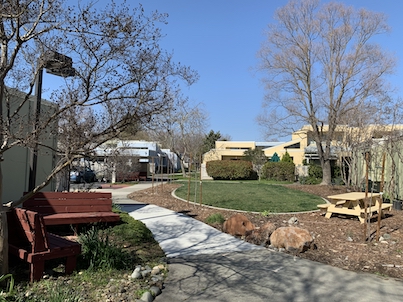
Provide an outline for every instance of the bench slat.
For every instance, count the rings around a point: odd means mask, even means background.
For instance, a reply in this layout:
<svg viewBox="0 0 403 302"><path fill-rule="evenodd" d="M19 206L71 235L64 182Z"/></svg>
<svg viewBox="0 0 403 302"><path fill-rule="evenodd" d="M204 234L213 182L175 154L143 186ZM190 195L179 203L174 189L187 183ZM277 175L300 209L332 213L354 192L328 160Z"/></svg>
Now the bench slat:
<svg viewBox="0 0 403 302"><path fill-rule="evenodd" d="M74 213L97 212L111 212L112 206L111 201L108 205L96 205L91 203L89 204L82 204L78 205L70 204L63 204L65 205L59 204L37 205L28 205L24 204L24 208L44 214L65 213Z"/></svg>
<svg viewBox="0 0 403 302"><path fill-rule="evenodd" d="M326 209L331 205L329 204L318 204L317 207L321 209Z"/></svg>
<svg viewBox="0 0 403 302"><path fill-rule="evenodd" d="M45 225L49 225L76 224L86 223L109 222L116 222L120 220L120 215L115 213L97 212L94 213L88 212L84 213L64 213L47 215L43 216L44 222L45 220Z"/></svg>
<svg viewBox="0 0 403 302"><path fill-rule="evenodd" d="M392 204L384 203L381 205L381 208L382 210L387 209L391 209L392 208Z"/></svg>
<svg viewBox="0 0 403 302"><path fill-rule="evenodd" d="M14 224L18 224L19 221L22 228L20 231L20 235L25 236L25 237L32 248L32 252L40 252L48 250L48 244L46 234L44 227L43 221L38 213L30 211L23 211L20 209L16 209L14 212L15 215L14 220ZM24 234L21 233L22 230Z"/></svg>
<svg viewBox="0 0 403 302"><path fill-rule="evenodd" d="M111 193L107 192L36 192L33 198L38 199L50 199L54 198L59 199L67 198L70 199L72 198L77 199L95 199L99 198L110 199L111 195Z"/></svg>
<svg viewBox="0 0 403 302"><path fill-rule="evenodd" d="M87 223L108 222L118 222L120 219L120 215L112 212L112 193L94 192L38 192L26 201L24 202L23 207L30 210L40 213L43 217L45 225L81 224Z"/></svg>

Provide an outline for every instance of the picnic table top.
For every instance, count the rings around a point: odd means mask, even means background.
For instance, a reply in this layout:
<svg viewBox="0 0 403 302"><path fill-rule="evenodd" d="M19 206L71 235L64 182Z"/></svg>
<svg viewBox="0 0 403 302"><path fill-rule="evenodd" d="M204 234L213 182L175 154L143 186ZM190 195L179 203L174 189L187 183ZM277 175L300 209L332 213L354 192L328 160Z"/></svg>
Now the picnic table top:
<svg viewBox="0 0 403 302"><path fill-rule="evenodd" d="M360 200L365 198L366 193L364 192L351 192L347 193L344 193L335 195L331 195L326 198L332 199L345 200ZM367 197L370 198L376 197L380 196L380 193L372 193L368 192Z"/></svg>

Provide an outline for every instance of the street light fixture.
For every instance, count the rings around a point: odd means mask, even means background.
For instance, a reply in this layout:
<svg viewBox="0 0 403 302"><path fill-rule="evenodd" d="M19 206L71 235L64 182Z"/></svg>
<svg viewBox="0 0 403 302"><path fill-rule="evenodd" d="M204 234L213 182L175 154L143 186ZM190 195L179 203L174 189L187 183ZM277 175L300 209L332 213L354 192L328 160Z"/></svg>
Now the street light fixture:
<svg viewBox="0 0 403 302"><path fill-rule="evenodd" d="M67 77L75 75L75 70L72 65L72 58L53 51L50 51L45 53L41 59L40 66L35 86L35 91L36 99L34 105L35 118L34 127L34 146L31 150L30 155L30 164L29 177L28 190L31 191L35 188L36 184L37 165L38 157L38 144L37 140L39 136L37 132L39 124L40 114L41 109L42 91L43 69L45 68L48 73L58 76Z"/></svg>

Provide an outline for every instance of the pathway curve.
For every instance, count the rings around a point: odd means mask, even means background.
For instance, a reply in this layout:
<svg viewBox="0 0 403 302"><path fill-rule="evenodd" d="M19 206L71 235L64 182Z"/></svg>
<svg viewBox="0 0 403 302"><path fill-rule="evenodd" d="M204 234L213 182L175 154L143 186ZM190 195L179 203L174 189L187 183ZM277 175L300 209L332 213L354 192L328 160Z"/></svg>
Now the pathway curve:
<svg viewBox="0 0 403 302"><path fill-rule="evenodd" d="M274 252L242 241L221 232L197 220L154 205L147 205L126 198L128 193L145 188L136 186L123 189L111 190L113 198L133 217L144 222L151 231L170 260L168 277L165 281L165 288L155 301L160 302L182 301L217 302L271 301L278 302L339 302L363 302L374 301L397 302L403 301L403 282L365 273L357 273L292 256L284 253Z"/></svg>

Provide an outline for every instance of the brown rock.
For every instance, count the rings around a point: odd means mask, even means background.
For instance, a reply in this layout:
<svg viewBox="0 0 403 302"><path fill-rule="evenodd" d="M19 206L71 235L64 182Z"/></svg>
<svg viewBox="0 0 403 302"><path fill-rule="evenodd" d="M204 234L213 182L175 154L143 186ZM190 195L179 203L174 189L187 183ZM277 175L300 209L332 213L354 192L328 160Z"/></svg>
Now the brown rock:
<svg viewBox="0 0 403 302"><path fill-rule="evenodd" d="M270 237L273 232L276 228L274 224L270 222L266 222L264 225L259 228L257 228L250 233L252 234L247 235L245 239L245 241L258 245L266 246L269 245L270 241Z"/></svg>
<svg viewBox="0 0 403 302"><path fill-rule="evenodd" d="M272 223L271 222L267 222L262 226L260 227L259 232L261 235L262 239L267 238L267 240L270 240L270 237L272 233L276 230L276 226Z"/></svg>
<svg viewBox="0 0 403 302"><path fill-rule="evenodd" d="M294 253L299 253L305 251L313 246L313 239L308 230L303 229L296 227L290 226L288 227L281 227L275 230L270 237L270 241L271 245L277 248L284 248L288 251Z"/></svg>
<svg viewBox="0 0 403 302"><path fill-rule="evenodd" d="M252 232L255 228L255 226L249 221L247 217L241 214L235 214L226 220L223 225L223 231L229 234L236 236L244 236Z"/></svg>

